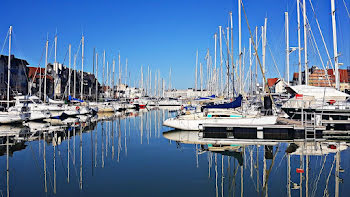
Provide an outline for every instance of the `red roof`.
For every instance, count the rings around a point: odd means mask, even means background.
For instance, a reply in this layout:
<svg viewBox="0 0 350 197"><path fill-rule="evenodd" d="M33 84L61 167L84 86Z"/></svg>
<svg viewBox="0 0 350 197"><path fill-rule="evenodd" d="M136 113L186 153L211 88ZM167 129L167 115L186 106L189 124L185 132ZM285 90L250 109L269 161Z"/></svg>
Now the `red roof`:
<svg viewBox="0 0 350 197"><path fill-rule="evenodd" d="M295 72L293 75L293 79L298 79L299 75L300 74Z"/></svg>
<svg viewBox="0 0 350 197"><path fill-rule="evenodd" d="M28 67L28 78L33 78L35 74L35 78L40 78L40 73L42 74L41 76L42 78L45 77L45 68L37 67ZM47 74L47 79L51 80L53 79L52 76L48 75Z"/></svg>
<svg viewBox="0 0 350 197"><path fill-rule="evenodd" d="M280 79L278 78L268 78L267 81L269 87L271 87L276 84L276 82Z"/></svg>

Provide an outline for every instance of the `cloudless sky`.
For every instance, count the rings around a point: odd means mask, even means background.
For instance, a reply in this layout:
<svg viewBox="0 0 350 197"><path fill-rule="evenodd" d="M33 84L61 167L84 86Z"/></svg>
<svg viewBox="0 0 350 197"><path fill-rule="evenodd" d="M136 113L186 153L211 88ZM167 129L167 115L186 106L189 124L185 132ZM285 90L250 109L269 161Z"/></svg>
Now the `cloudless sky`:
<svg viewBox="0 0 350 197"><path fill-rule="evenodd" d="M218 31L218 26L227 27L229 20L229 12L233 11L234 35L234 60L238 59L238 29L237 0L124 0L74 1L64 0L56 1L38 0L34 1L16 0L3 0L2 5L0 28L0 44L5 46L2 53L8 54L7 43L4 44L9 25L13 26L14 36L12 54L29 62L31 66L44 65L44 58L43 54L47 35L49 40L49 62L53 62L54 58L53 44L56 31L58 36L58 61L68 65L68 45L72 43L72 53L76 53L83 33L85 37L85 47L84 70L92 72L93 50L95 46L100 58L105 49L107 60L111 65L114 57L116 61L116 74L118 69L118 51L121 55L121 61L124 71L125 59L128 58L128 70L131 76L131 85L138 84L140 79L140 69L143 65L145 80L148 64L151 68L153 79L155 70L160 70L161 76L168 80L169 71L172 67L172 86L178 88L194 87L195 58L197 48L199 52L199 61L205 63L205 54L208 47L212 56L214 55L214 33ZM259 38L261 34L260 27L264 22L264 18L268 17L267 28L267 38L266 61L268 77L278 77L277 66L281 76L285 78L285 55L284 12L289 11L290 31L290 46L297 46L296 0L243 0L251 28L259 27ZM343 0L336 0L337 18L338 50L341 54L340 61L345 64L341 68L346 68L350 61L350 21ZM330 0L312 0L331 58L333 56L331 10ZM310 1L306 0L306 9L311 28L324 62L328 59L317 28L314 14L311 9ZM246 73L249 66L248 52L249 46L249 33L242 9L242 48L246 49L245 60ZM309 35L308 44L309 65L321 66L318 55ZM291 73L297 71L297 53L293 52L290 57ZM102 80L102 59L99 58L99 79ZM77 69L81 69L81 51L77 59ZM346 0L346 6L350 9L350 3ZM302 54L302 65L304 65L304 54ZM301 41L303 46L303 28ZM304 21L301 15L301 26ZM261 55L261 44L258 50Z"/></svg>

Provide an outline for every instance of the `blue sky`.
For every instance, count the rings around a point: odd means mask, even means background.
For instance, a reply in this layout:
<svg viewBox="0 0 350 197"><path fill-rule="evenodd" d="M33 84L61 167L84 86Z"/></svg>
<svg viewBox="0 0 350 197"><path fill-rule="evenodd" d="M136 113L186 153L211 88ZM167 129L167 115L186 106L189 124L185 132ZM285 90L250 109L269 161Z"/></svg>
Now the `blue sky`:
<svg viewBox="0 0 350 197"><path fill-rule="evenodd" d="M9 26L13 25L14 30L13 53L18 57L26 59L33 66L44 63L43 59L40 61L44 48L47 35L49 36L51 54L49 61L53 62L54 54L52 48L56 29L58 37L58 61L68 63L66 55L68 48L68 44L72 43L72 52L76 51L83 32L85 36L85 70L92 71L92 56L94 46L101 57L105 49L109 63L121 53L123 67L127 57L131 79L131 86L139 79L141 64L146 72L148 64L152 71L159 69L163 78L167 79L170 66L172 70L172 85L178 88L194 87L195 54L198 48L200 54L199 61L205 63L204 57L208 47L212 55L214 46L213 34L218 31L219 24L226 27L228 23L229 12L233 10L234 32L234 59L238 58L238 33L237 0L141 0L109 1L105 0L97 1L46 1L42 0L32 1L13 1L7 0L1 3L4 9L0 13L2 20L0 24L0 44L3 45ZM283 78L285 71L284 11L289 11L290 31L290 46L297 46L296 5L296 0L262 0L258 1L250 0L245 0L244 4L248 15L248 19L251 27L260 26L264 24L264 17L268 17L267 38L268 45L266 61L268 78L278 76L270 51L271 50L279 71ZM343 0L336 0L338 35L338 51L342 54L339 61L344 63L343 68L350 64L350 21L344 5ZM312 1L329 51L333 58L332 36L330 6L330 0ZM306 0L307 13L314 36L325 62L327 58L323 45L321 41L309 0ZM249 34L242 10L242 46L248 50L248 42ZM320 65L319 58L312 44L308 44L310 65ZM297 53L293 53L290 58L291 72L297 71ZM102 78L102 64L100 66L99 78ZM76 67L80 69L80 56ZM7 54L7 44L2 52ZM246 68L250 59L245 59ZM346 6L350 8L349 1ZM304 58L302 53L302 63Z"/></svg>

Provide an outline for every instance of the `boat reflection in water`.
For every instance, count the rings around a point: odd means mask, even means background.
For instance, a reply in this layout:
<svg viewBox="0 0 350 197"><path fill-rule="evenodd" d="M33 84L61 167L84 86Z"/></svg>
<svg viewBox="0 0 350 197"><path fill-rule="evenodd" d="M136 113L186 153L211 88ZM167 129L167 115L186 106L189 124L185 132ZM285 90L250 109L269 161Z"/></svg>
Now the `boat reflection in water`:
<svg viewBox="0 0 350 197"><path fill-rule="evenodd" d="M171 141L175 141L178 148L187 144L191 144L195 145L196 161L198 166L199 158L206 153L208 165L208 176L215 184L215 196L233 196L237 195L244 196L260 195L267 196L332 196L345 196L346 186L340 187L341 183L343 183L347 173L344 169L348 169L350 164L341 160L342 151L349 153L348 149L350 145L350 142L318 140L313 142L297 139L280 140L248 139L231 139L203 138L203 133L196 131L190 131L172 130L163 133L163 136Z"/></svg>
<svg viewBox="0 0 350 197"><path fill-rule="evenodd" d="M337 195L344 196L350 187L348 178L349 158L348 142L328 141L307 142L301 139L276 140L246 139L240 134L241 139L225 139L203 138L200 132L186 131L170 131L161 124L167 118L176 116L176 109L157 107L152 108L113 113L102 113L95 116L80 116L63 120L48 119L43 122L29 122L17 128L9 125L0 126L0 168L5 170L0 170L0 196L74 196L169 196L169 190L173 196L252 196L260 195L281 196L294 196L302 194L310 196Z"/></svg>
<svg viewBox="0 0 350 197"><path fill-rule="evenodd" d="M6 163L7 168L5 177L1 172L0 191L0 196L23 196L29 194L26 192L35 191L39 194L33 196L41 196L58 194L70 196L84 191L84 181L90 182L88 177L97 176L96 171L109 165L109 169L112 162L115 165L128 155L128 144L132 138L139 144L149 144L151 138L161 139L161 124L164 119L171 115L173 109L165 109L153 108L151 109L143 109L138 111L131 109L122 112L110 113L102 113L95 116L85 115L80 115L75 118L70 117L64 120L56 119L46 119L40 122L28 122L20 126L0 125L0 166ZM32 182L23 183L21 179L32 179ZM71 185L76 186L80 191L72 190ZM40 181L34 181L40 176ZM107 172L114 172L108 169ZM92 172L87 174L87 170Z"/></svg>

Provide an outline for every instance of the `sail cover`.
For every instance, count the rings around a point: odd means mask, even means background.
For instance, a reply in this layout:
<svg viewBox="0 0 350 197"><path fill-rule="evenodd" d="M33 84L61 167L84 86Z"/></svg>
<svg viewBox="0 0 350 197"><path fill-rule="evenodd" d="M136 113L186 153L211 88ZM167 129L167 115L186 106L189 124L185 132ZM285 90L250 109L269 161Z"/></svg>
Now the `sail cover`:
<svg viewBox="0 0 350 197"><path fill-rule="evenodd" d="M239 95L239 96L235 98L235 100L229 103L217 104L209 104L205 106L202 107L204 108L236 108L240 107L242 102L242 97L243 99L242 95Z"/></svg>

